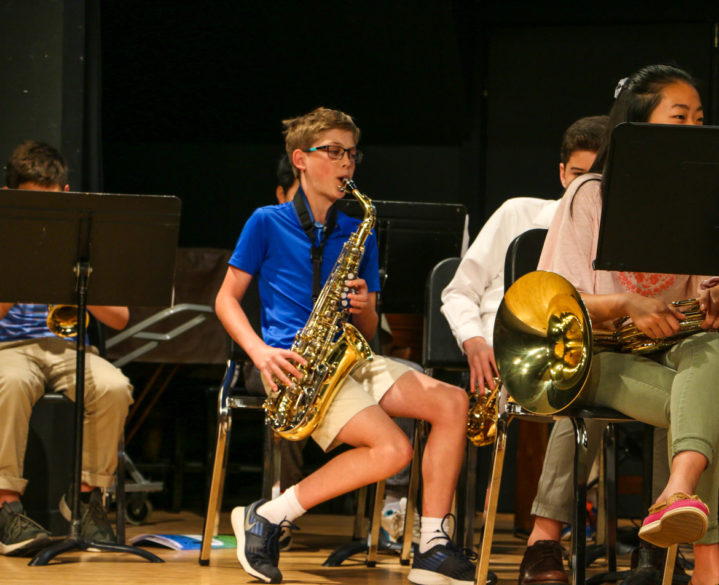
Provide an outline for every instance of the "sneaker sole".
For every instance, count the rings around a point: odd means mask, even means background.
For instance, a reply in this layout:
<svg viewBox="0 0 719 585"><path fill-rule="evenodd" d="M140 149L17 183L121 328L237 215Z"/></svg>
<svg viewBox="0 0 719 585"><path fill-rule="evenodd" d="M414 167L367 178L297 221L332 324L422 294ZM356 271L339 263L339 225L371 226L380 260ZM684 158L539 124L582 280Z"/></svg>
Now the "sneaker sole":
<svg viewBox="0 0 719 585"><path fill-rule="evenodd" d="M452 578L448 576L436 572L423 569L412 568L409 573L408 578L410 582L416 585L474 585L474 580L461 580Z"/></svg>
<svg viewBox="0 0 719 585"><path fill-rule="evenodd" d="M246 507L236 507L232 510L231 517L231 524L236 537L237 545L237 557L244 570L249 574L267 583L272 583L271 579L253 568L245 556L245 531L244 526Z"/></svg>
<svg viewBox="0 0 719 585"><path fill-rule="evenodd" d="M708 526L707 516L695 508L679 508L667 512L658 520L641 527L638 534L640 538L659 547L666 548L675 544L696 542L705 534Z"/></svg>

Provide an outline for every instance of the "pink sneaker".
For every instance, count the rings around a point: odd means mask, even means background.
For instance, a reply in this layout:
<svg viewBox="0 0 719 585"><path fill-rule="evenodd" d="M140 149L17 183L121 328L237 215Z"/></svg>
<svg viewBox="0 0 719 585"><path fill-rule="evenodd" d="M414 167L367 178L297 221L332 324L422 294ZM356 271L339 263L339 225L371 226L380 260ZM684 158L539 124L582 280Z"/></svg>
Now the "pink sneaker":
<svg viewBox="0 0 719 585"><path fill-rule="evenodd" d="M657 546L667 548L672 545L682 543L692 543L697 541L705 534L708 524L708 508L696 494L691 496L678 492L670 496L666 502L653 505L649 510L649 514L644 520L639 532L639 537L648 542Z"/></svg>

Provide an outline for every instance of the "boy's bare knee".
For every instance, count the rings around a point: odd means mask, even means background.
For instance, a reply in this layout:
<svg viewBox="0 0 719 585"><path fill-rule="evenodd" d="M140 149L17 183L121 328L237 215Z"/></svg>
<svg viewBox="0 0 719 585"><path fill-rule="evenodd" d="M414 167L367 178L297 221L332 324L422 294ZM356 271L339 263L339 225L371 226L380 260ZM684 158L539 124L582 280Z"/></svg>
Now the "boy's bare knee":
<svg viewBox="0 0 719 585"><path fill-rule="evenodd" d="M380 455L381 460L385 461L390 469L389 475L393 475L402 469L412 460L414 452L412 445L408 438L404 436L399 440L383 445L382 452Z"/></svg>

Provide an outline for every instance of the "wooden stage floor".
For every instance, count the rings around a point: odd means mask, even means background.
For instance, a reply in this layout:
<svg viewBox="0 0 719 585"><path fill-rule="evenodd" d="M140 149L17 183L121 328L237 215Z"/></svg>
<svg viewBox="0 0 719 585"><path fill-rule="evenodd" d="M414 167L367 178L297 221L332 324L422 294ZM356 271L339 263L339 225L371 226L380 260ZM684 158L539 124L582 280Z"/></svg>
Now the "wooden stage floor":
<svg viewBox="0 0 719 585"><path fill-rule="evenodd" d="M166 561L162 564L153 564L133 555L110 553L72 552L57 557L49 567L29 567L25 558L0 557L0 584L7 585L61 584L66 585L110 585L136 583L144 585L194 585L259 583L244 572L237 561L234 548L213 550L210 566L201 567L198 563L198 550L178 552L158 547L147 548ZM364 555L357 555L347 560L339 567L323 567L322 563L334 549L350 541L352 518L347 516L334 516L309 513L299 520L300 531L296 532L292 550L282 553L280 562L285 584L310 585L328 584L361 585L407 584L409 567L400 566L398 554L381 552L376 568L369 568L364 565ZM500 515L497 520L497 529L489 568L498 575L499 585L516 585L519 567L525 544L512 534L512 515ZM202 518L192 513L173 514L157 510L144 526L128 526L128 538L141 533L198 534L201 530ZM228 514L223 514L220 529L220 534L232 534ZM588 570L588 575L604 571L601 560ZM620 569L628 567L629 555L619 556Z"/></svg>

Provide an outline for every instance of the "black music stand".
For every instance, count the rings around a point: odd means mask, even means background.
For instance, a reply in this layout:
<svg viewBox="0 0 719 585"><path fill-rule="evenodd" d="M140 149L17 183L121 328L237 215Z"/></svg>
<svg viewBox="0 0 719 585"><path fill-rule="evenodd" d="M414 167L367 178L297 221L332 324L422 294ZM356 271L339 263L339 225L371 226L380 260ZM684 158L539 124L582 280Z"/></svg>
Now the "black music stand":
<svg viewBox="0 0 719 585"><path fill-rule="evenodd" d="M425 284L430 272L437 263L446 258L463 256L462 247L467 220L467 211L465 205L450 203L432 203L374 200L380 271L383 279L379 311L386 313L425 314ZM364 211L355 199L345 198L337 202L338 208L350 216L361 218Z"/></svg>
<svg viewBox="0 0 719 585"><path fill-rule="evenodd" d="M180 216L180 200L171 196L147 196L12 190L1 190L0 195L0 246L5 253L0 258L0 270L4 276L0 283L0 298L7 301L71 304L78 306L78 315L84 315L87 305L163 305L170 300ZM86 327L84 318L78 320L76 373L75 423L73 480L71 489L72 511L69 537L39 552L30 562L31 566L47 565L52 558L66 551L93 549L136 554L152 562L164 562L159 557L145 550L122 544L87 541L80 536L80 491L82 467Z"/></svg>
<svg viewBox="0 0 719 585"><path fill-rule="evenodd" d="M605 190L595 268L603 270L709 275L717 273L716 244L719 238L719 126L687 126L638 123L622 123L613 130L605 176Z"/></svg>

